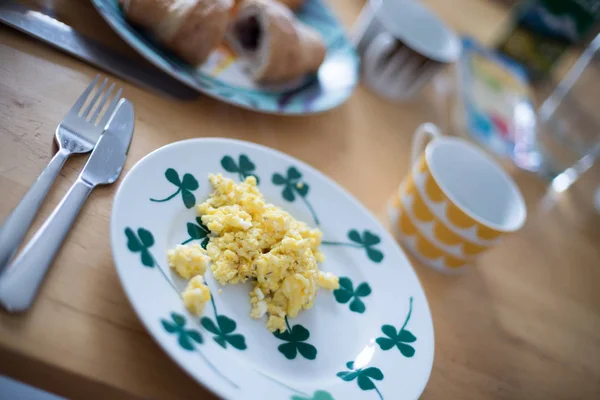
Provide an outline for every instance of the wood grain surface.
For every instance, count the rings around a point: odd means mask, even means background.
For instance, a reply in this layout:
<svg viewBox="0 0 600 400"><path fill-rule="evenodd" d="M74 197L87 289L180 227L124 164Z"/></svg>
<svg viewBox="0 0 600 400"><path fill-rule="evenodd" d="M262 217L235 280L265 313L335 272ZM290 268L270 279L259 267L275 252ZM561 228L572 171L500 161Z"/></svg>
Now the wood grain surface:
<svg viewBox="0 0 600 400"><path fill-rule="evenodd" d="M595 167L571 188L556 198L545 197L546 184L533 176L512 170L528 201L529 219L523 230L511 236L481 258L476 268L460 276L444 276L413 261L429 300L435 327L435 363L423 399L600 399L600 223L600 217L592 205L593 190L600 184L600 167ZM185 398L210 399L214 396L179 369L144 330L124 294L111 258L108 227L112 200L118 184L96 190L82 210L52 268L34 307L23 316L0 312L0 372L71 398ZM271 146L311 164L339 182L385 222L384 205L407 171L411 136L418 124L436 118L430 94L406 104L387 103L360 86L346 105L321 115L292 118L257 114L235 108L202 96L197 101L185 103L163 98L120 81L136 109L136 130L123 176L143 155L171 142L189 138L215 136L237 138ZM0 219L7 216L51 158L54 128L98 70L0 25ZM497 4L479 0L427 0L428 4L458 30L490 43L502 25L507 10ZM129 52L84 1L43 1L44 7L55 6L71 24L125 52ZM37 228L72 184L87 157L75 157L67 162L32 228ZM360 0L331 0L346 26L350 26L364 3ZM391 399L403 397L398 392Z"/></svg>

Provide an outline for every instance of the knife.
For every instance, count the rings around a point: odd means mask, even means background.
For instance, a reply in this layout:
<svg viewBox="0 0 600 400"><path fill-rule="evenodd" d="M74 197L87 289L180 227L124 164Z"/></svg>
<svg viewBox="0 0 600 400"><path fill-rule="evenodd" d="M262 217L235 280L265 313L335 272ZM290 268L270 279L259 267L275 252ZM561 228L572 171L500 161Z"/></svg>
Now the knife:
<svg viewBox="0 0 600 400"><path fill-rule="evenodd" d="M122 99L107 126L106 130L101 136L83 170L68 192L41 227L27 244L21 253L0 278L0 304L10 312L24 312L31 306L40 285L47 271L84 203L91 192L97 185L111 184L116 181L123 167L134 129L134 112L132 104L127 99Z"/></svg>
<svg viewBox="0 0 600 400"><path fill-rule="evenodd" d="M141 64L78 32L70 26L48 15L12 1L4 2L0 0L0 21L7 25L103 70L109 72L142 88L165 94L183 100L192 100L198 98L199 93L180 82L148 63Z"/></svg>

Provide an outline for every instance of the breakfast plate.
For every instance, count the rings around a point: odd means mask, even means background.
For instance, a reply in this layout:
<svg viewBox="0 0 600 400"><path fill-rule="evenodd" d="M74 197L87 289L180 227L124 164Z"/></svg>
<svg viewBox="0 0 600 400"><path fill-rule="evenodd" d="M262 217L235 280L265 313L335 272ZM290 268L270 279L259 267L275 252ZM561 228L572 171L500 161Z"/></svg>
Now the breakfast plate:
<svg viewBox="0 0 600 400"><path fill-rule="evenodd" d="M131 304L148 331L165 352L196 380L224 399L244 399L329 400L334 399L417 399L422 392L431 372L434 354L434 337L432 320L425 294L407 258L393 238L364 206L333 181L305 163L270 148L236 140L209 138L177 142L154 151L136 164L120 185L113 205L110 230L112 251L117 271ZM249 284L219 286L209 270L204 277L213 296L199 318L187 312L180 295L187 283L168 267L167 250L181 243L205 245L210 235L197 217L194 205L202 202L213 192L207 177L213 172L238 181L254 175L266 200L290 213L293 217L321 230L324 238L320 247L326 258L319 268L339 276L340 288L334 291L320 290L313 307L289 319L284 332L274 334L265 329L265 320L250 319Z"/></svg>
<svg viewBox="0 0 600 400"><path fill-rule="evenodd" d="M252 110L268 113L288 115L302 115L322 112L340 105L349 98L358 82L359 77L358 73L359 59L341 24L321 0L307 0L297 15L300 20L316 29L324 38L327 49L326 57L315 78L304 80L293 86L271 87L260 86L253 82L244 70L243 63L224 45L214 50L207 61L199 67L188 65L156 43L149 34L143 32L130 24L125 18L117 0L91 0L96 9L121 38L157 67L187 85L221 101Z"/></svg>

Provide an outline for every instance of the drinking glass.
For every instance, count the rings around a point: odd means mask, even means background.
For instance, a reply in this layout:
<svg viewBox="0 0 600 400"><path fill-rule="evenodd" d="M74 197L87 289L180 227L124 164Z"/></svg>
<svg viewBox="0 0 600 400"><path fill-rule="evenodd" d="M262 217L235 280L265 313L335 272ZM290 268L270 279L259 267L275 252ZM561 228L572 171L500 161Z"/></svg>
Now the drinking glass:
<svg viewBox="0 0 600 400"><path fill-rule="evenodd" d="M598 35L585 50L573 66L540 107L537 114L537 125L534 143L523 143L521 147L515 148L515 162L523 168L537 172L551 181L553 190L560 193L565 190L593 165L600 155L600 35Z"/></svg>

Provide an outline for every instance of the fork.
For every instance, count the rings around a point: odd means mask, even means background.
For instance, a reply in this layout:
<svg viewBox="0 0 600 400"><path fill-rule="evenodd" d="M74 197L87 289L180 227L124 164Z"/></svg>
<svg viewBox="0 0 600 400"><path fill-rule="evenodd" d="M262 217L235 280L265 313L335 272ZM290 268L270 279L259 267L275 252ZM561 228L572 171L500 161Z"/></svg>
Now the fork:
<svg viewBox="0 0 600 400"><path fill-rule="evenodd" d="M4 271L15 254L25 235L55 179L68 157L74 154L88 153L93 149L114 112L122 94L122 88L119 88L106 109L104 110L106 104L115 87L114 82L104 91L109 82L107 77L102 82L95 91L93 91L101 77L97 75L87 88L83 92L63 119L56 128L55 139L59 148L57 152L15 209L6 219L0 230L0 274Z"/></svg>

